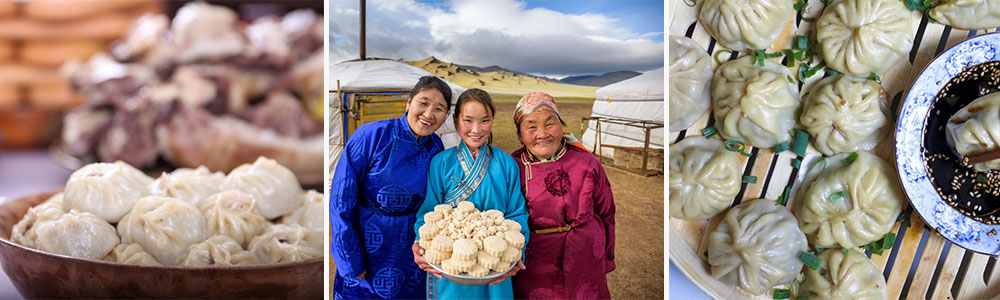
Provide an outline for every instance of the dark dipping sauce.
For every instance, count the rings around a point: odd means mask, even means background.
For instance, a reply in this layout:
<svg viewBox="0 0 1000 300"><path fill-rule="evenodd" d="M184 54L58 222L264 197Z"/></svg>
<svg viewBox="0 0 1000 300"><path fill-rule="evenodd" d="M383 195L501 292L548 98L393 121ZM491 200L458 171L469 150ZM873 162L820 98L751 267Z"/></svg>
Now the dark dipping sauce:
<svg viewBox="0 0 1000 300"><path fill-rule="evenodd" d="M1000 171L978 172L970 166L966 166L948 144L946 137L946 125L951 116L970 103L983 96L997 91L1000 78L1000 62L994 61L965 68L960 74L949 81L937 95L930 108L924 132L924 163L932 183L941 197L951 206L963 214L983 223L993 225L1000 224Z"/></svg>

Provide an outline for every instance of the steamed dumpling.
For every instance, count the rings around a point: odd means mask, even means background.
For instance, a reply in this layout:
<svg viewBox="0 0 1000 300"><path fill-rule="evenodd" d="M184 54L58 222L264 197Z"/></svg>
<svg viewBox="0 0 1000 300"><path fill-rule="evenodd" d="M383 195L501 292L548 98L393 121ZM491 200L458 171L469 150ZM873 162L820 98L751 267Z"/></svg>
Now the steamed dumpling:
<svg viewBox="0 0 1000 300"><path fill-rule="evenodd" d="M825 249L818 257L821 261L820 269L815 270L807 268L805 274L805 281L800 284L798 293L806 299L866 299L881 300L888 299L886 281L881 271L865 254L856 250L848 249L846 257L842 249ZM821 269L826 271L825 275L821 275Z"/></svg>
<svg viewBox="0 0 1000 300"><path fill-rule="evenodd" d="M158 266L162 265L157 261L147 252L138 244L133 243L129 244L118 244L104 260L112 262L137 265L143 265Z"/></svg>
<svg viewBox="0 0 1000 300"><path fill-rule="evenodd" d="M729 207L740 190L742 172L739 158L737 153L725 149L722 142L716 139L707 139L700 135L693 135L669 147L669 170L670 192L669 199L670 213L671 217L693 220L701 220L710 218Z"/></svg>
<svg viewBox="0 0 1000 300"><path fill-rule="evenodd" d="M326 207L323 203L323 195L313 190L308 190L303 195L304 202L302 206L298 208L295 212L282 218L282 223L287 224L296 223L316 232L324 232L325 224L325 217Z"/></svg>
<svg viewBox="0 0 1000 300"><path fill-rule="evenodd" d="M186 168L178 169L170 173L165 173L153 182L151 189L152 195L171 197L186 201L194 206L198 207L200 203L211 195L221 191L220 188L225 177L225 174L218 172L210 172L205 166L201 166L196 169L188 169Z"/></svg>
<svg viewBox="0 0 1000 300"><path fill-rule="evenodd" d="M761 295L777 285L790 282L804 265L798 258L800 253L808 249L806 237L800 229L793 214L784 206L778 205L773 200L759 199L738 205L727 212L724 218L709 238L708 259L711 268L712 276L732 285L741 287L751 294Z"/></svg>
<svg viewBox="0 0 1000 300"><path fill-rule="evenodd" d="M66 210L75 210L92 213L100 217L109 223L117 223L127 213L139 199L150 194L149 186L154 180L132 166L120 161L112 163L95 163L89 164L75 171L67 181L64 193L64 202Z"/></svg>
<svg viewBox="0 0 1000 300"><path fill-rule="evenodd" d="M835 75L823 79L815 85L804 100L800 121L810 135L815 148L826 155L863 150L871 150L883 135L885 127L889 122L886 107L886 94L879 83L873 80L856 79L843 75Z"/></svg>
<svg viewBox="0 0 1000 300"><path fill-rule="evenodd" d="M40 204L30 208L18 223L12 228L11 241L27 247L37 249L37 225L42 222L57 219L67 212L63 206L63 193L58 193Z"/></svg>
<svg viewBox="0 0 1000 300"><path fill-rule="evenodd" d="M323 236L319 233L308 229L297 224L278 224L270 227L262 234L252 240L248 249L256 255L263 264L291 262L316 257L321 257L323 254Z"/></svg>
<svg viewBox="0 0 1000 300"><path fill-rule="evenodd" d="M670 93L669 106L670 118L669 131L674 132L683 130L691 126L709 110L710 104L709 83L712 77L712 62L706 50L688 37L670 35Z"/></svg>
<svg viewBox="0 0 1000 300"><path fill-rule="evenodd" d="M137 243L145 249L159 262L165 265L173 265L182 253L191 245L207 239L207 234L205 217L191 204L179 199L157 196L149 196L139 200L131 212L123 218L117 225L117 229L124 243Z"/></svg>
<svg viewBox="0 0 1000 300"><path fill-rule="evenodd" d="M252 265L259 264L258 258L250 252L243 249L236 241L229 237L224 235L216 235L204 241L190 246L181 257L177 264L183 266L221 266Z"/></svg>
<svg viewBox="0 0 1000 300"><path fill-rule="evenodd" d="M1000 149L1000 93L994 93L978 98L955 113L948 121L946 127L946 140L956 154L965 157L992 151ZM971 167L978 171L1000 170L1000 159L975 164Z"/></svg>
<svg viewBox="0 0 1000 300"><path fill-rule="evenodd" d="M98 216L87 212L71 211L55 219L38 223L36 229L38 250L62 255L99 260L107 256L120 241L114 227Z"/></svg>
<svg viewBox="0 0 1000 300"><path fill-rule="evenodd" d="M848 155L847 153L826 158L826 163L817 163L809 171L794 209L802 229L808 237L811 244L824 248L835 246L849 248L864 245L879 239L892 228L900 211L904 200L904 196L892 167L880 158L870 153L861 151L851 165L845 166L842 162Z"/></svg>
<svg viewBox="0 0 1000 300"><path fill-rule="evenodd" d="M253 196L256 201L262 215L269 220L294 212L302 203L302 190L297 178L293 172L271 159L260 157L252 164L244 164L232 170L222 183L222 190L235 189L243 191Z"/></svg>
<svg viewBox="0 0 1000 300"><path fill-rule="evenodd" d="M788 131L795 126L796 111L799 106L798 87L790 70L780 64L765 59L763 67L753 65L751 56L744 57L724 63L716 70L712 85L712 99L714 103L715 126L723 137L749 143L756 147L769 148L788 139Z"/></svg>
<svg viewBox="0 0 1000 300"><path fill-rule="evenodd" d="M825 8L822 15L817 21L817 38L822 56L827 66L835 70L855 77L866 78L872 73L882 74L911 50L913 42L913 32L910 13L900 0L843 0L835 2Z"/></svg>
<svg viewBox="0 0 1000 300"><path fill-rule="evenodd" d="M929 15L939 23L951 26L955 28L967 30L973 30L990 29L1000 27L1000 1L996 0L944 0L943 3L937 5L929 11Z"/></svg>
<svg viewBox="0 0 1000 300"><path fill-rule="evenodd" d="M211 196L202 204L201 211L204 215L206 220L206 235L211 236L217 234L225 235L235 240L240 246L244 247L248 245L251 239L264 231L271 224L259 212L255 199L248 194L237 190L228 190Z"/></svg>
<svg viewBox="0 0 1000 300"><path fill-rule="evenodd" d="M723 47L734 50L755 49L766 49L771 45L794 15L793 1L785 0L705 0L701 5L698 18L707 32L719 42Z"/></svg>

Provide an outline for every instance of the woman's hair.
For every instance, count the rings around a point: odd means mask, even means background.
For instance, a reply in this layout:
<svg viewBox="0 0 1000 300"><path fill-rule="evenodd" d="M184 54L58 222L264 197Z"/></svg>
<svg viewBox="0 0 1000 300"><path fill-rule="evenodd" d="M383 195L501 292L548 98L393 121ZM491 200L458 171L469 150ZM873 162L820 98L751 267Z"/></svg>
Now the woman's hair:
<svg viewBox="0 0 1000 300"><path fill-rule="evenodd" d="M450 109L451 105L452 91L448 84L436 76L429 75L421 77L416 85L414 86L409 95L408 101L413 99L418 93L424 90L431 89L439 91L442 95L446 103L446 109Z"/></svg>
<svg viewBox="0 0 1000 300"><path fill-rule="evenodd" d="M475 101L480 103L487 108L491 117L495 118L495 107L489 94L484 90L476 88L472 88L467 90L461 94L459 96L456 103L456 108L453 114L453 120L456 130L460 121L460 114L464 104L470 101ZM486 145L492 145L492 141L493 137L491 132Z"/></svg>

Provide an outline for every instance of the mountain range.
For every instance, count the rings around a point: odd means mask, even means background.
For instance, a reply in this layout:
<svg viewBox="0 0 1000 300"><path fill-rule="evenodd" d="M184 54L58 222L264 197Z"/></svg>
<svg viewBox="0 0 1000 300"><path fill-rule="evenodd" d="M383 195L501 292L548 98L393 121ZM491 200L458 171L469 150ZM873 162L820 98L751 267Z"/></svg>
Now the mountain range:
<svg viewBox="0 0 1000 300"><path fill-rule="evenodd" d="M415 61L405 61L405 63L425 70L435 75L466 88L480 88L492 93L511 95L520 95L532 91L543 91L558 97L563 96L591 98L597 88L636 76L642 73L630 71L621 71L608 73L601 75L574 76L565 78L561 80L547 77L533 75L506 69L497 65L482 67L456 64L440 60L433 56Z"/></svg>

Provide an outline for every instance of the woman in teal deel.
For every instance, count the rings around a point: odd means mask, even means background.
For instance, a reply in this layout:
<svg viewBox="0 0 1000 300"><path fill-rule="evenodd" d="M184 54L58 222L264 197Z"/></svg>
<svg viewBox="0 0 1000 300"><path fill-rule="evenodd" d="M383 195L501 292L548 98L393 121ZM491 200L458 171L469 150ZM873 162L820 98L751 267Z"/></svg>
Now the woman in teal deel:
<svg viewBox="0 0 1000 300"><path fill-rule="evenodd" d="M528 236L528 215L520 185L520 170L512 157L498 148L491 146L491 132L495 109L489 94L479 89L469 89L459 96L453 118L457 130L462 140L458 146L447 149L434 156L431 161L427 181L427 189L424 201L417 213L416 232L424 223L424 215L440 204L455 205L462 200L472 202L479 211L498 210L504 214L504 218L515 221L521 226L521 235ZM415 242L413 248L415 262L428 273L427 284L427 299L514 299L510 277L525 268L521 260L517 261L510 271L488 285L476 286L459 285L444 278L423 259L424 250Z"/></svg>

